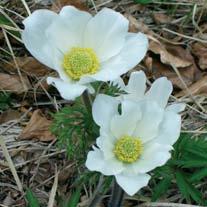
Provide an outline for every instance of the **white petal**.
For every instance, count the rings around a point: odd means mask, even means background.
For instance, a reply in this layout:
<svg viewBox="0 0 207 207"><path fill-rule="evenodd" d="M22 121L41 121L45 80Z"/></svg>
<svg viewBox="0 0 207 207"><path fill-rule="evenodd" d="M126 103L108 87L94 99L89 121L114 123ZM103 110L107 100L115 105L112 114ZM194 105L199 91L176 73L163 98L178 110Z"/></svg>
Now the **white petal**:
<svg viewBox="0 0 207 207"><path fill-rule="evenodd" d="M53 58L56 52L57 53L51 44L49 44L48 40L45 33L46 29L58 18L57 14L51 11L41 9L43 10L37 10L34 12L28 17L23 21L25 28L22 33L22 40L26 47L34 57L44 64L51 68L54 68L53 59Z"/></svg>
<svg viewBox="0 0 207 207"><path fill-rule="evenodd" d="M164 110L158 106L156 102L146 101L144 101L140 103L141 110L142 112L142 116L141 120L137 123L137 126L135 130L134 135L135 137L139 137L143 142L144 143L152 139L157 136L159 129L159 125L161 122L163 118L164 114Z"/></svg>
<svg viewBox="0 0 207 207"><path fill-rule="evenodd" d="M103 94L99 94L96 98L93 103L92 109L92 113L94 121L100 126L104 128L108 129L109 125L110 122L112 117L116 114L118 114L118 106L119 102L114 98Z"/></svg>
<svg viewBox="0 0 207 207"><path fill-rule="evenodd" d="M130 97L132 97L133 96L135 100L137 100L141 99L144 95L146 88L146 76L144 72L142 71L138 71L140 72L132 72L130 76L128 84L125 89L125 91L131 95ZM127 95L126 96L127 98Z"/></svg>
<svg viewBox="0 0 207 207"><path fill-rule="evenodd" d="M155 101L163 108L166 106L170 95L172 93L173 87L171 82L164 77L157 79L152 85L150 89L145 95L145 96L147 99Z"/></svg>
<svg viewBox="0 0 207 207"><path fill-rule="evenodd" d="M66 6L61 10L58 18L53 23L46 31L48 39L50 40L51 44L54 44L58 49L60 51L64 54L64 53L69 51L72 47L82 47L83 45L82 46L83 33L88 22L92 17L89 13L82 11L79 10L72 6Z"/></svg>
<svg viewBox="0 0 207 207"><path fill-rule="evenodd" d="M175 111L173 112L177 113L181 112L185 110L186 104L182 103L175 103L177 104L173 104L166 107L166 110L169 111Z"/></svg>
<svg viewBox="0 0 207 207"><path fill-rule="evenodd" d="M128 33L127 37L126 38L126 42L120 53L120 55L122 58L127 64L127 68L129 68L131 69L137 65L144 57L145 56L148 49L148 40L146 35L142 33Z"/></svg>
<svg viewBox="0 0 207 207"><path fill-rule="evenodd" d="M135 102L127 101L127 100L122 102L122 114L120 115L115 115L111 120L111 130L113 134L116 138L119 138L125 135L131 136L133 133L137 124L137 121L141 119L141 111L138 104Z"/></svg>
<svg viewBox="0 0 207 207"><path fill-rule="evenodd" d="M84 46L93 48L100 59L101 63L102 62L118 54L122 48L124 44L128 29L128 21L124 16L119 13L107 8L104 8L90 20L86 28L84 35Z"/></svg>
<svg viewBox="0 0 207 207"><path fill-rule="evenodd" d="M101 81L112 81L116 79L123 74L127 72L135 66L142 60L146 53L148 46L148 41L145 35L141 33L137 33L139 34L131 34L126 37L126 41L120 53L108 60L102 63L101 62L101 67L99 72L92 76L95 79Z"/></svg>
<svg viewBox="0 0 207 207"><path fill-rule="evenodd" d="M56 87L60 94L63 99L69 100L73 100L82 94L87 88L87 86L83 85L74 84L72 83L66 82L60 79L56 78L49 77L47 78L47 82L48 84L52 84Z"/></svg>
<svg viewBox="0 0 207 207"><path fill-rule="evenodd" d="M180 135L181 125L181 116L172 111L166 111L164 115L164 118L161 124L160 123L159 131L157 137L152 141L165 145L172 145L176 142Z"/></svg>
<svg viewBox="0 0 207 207"><path fill-rule="evenodd" d="M132 176L120 174L119 174L115 176L117 182L123 189L128 195L132 196L142 188L142 187L147 186L148 183L151 177L147 174L139 174Z"/></svg>
<svg viewBox="0 0 207 207"><path fill-rule="evenodd" d="M97 171L100 172L105 175L115 175L119 173L123 170L123 164L117 160L112 158L112 159L105 160L105 159L101 150L95 148L94 151L90 151L88 154L86 162L86 166L89 170L93 171Z"/></svg>
<svg viewBox="0 0 207 207"><path fill-rule="evenodd" d="M115 140L114 137L108 134L104 135L103 133L101 134L100 132L101 136L98 138L97 138L96 142L98 147L99 147L104 154L104 158L107 159L109 159L115 157L113 150L114 148L114 144Z"/></svg>
<svg viewBox="0 0 207 207"><path fill-rule="evenodd" d="M107 61L102 63L101 66L100 70L95 74L90 76L92 77L92 78L99 81L112 81L118 78L123 74L127 72L127 71L131 69L127 67L127 63L123 60L122 61L121 56L117 55L119 56L114 57Z"/></svg>
<svg viewBox="0 0 207 207"><path fill-rule="evenodd" d="M144 146L143 153L140 158L136 162L132 164L133 166L133 167L137 173L145 173L150 171L159 166L161 166L165 164L171 156L170 152L169 151L173 149L171 146L165 145L161 145L153 142L145 145Z"/></svg>

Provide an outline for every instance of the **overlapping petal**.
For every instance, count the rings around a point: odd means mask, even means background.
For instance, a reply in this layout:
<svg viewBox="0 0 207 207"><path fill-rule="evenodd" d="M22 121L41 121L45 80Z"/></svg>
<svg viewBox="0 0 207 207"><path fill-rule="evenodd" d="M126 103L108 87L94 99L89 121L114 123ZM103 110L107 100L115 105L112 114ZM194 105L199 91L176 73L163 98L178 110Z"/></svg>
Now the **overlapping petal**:
<svg viewBox="0 0 207 207"><path fill-rule="evenodd" d="M38 10L36 11L24 21L25 28L22 34L22 38L25 45L34 57L49 67L55 69L58 73L63 82L69 82L74 81L73 86L78 86L77 92L77 96L81 95L80 91L84 92L83 88L91 82L97 81L111 81L116 79L140 62L146 53L148 46L148 41L146 36L140 33L136 34L128 33L128 28L129 22L123 15L110 9L104 8L93 17L92 15L84 11L81 11L72 6L64 6L58 15L57 14L48 10ZM64 71L63 64L64 55L74 48L92 48L95 52L100 62L100 69L99 67L94 75L83 74L80 80L74 80ZM64 90L64 98L74 97L74 90ZM52 84L56 86L61 86L59 81L58 84ZM57 87L58 90L63 87ZM61 96L63 93L61 90L60 92Z"/></svg>

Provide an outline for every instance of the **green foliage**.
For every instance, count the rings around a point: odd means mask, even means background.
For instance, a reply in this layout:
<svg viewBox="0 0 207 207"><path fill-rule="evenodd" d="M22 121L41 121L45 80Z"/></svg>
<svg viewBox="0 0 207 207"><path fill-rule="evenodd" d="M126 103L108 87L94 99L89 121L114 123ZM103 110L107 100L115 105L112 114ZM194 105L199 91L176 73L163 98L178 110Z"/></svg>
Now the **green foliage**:
<svg viewBox="0 0 207 207"><path fill-rule="evenodd" d="M0 95L0 111L2 111L8 109L11 103L11 101L10 94L1 92Z"/></svg>
<svg viewBox="0 0 207 207"><path fill-rule="evenodd" d="M174 150L172 153L172 157L167 164L154 170L154 175L153 177L155 182L155 186L153 190L152 200L155 201L165 193L173 183L172 181L176 181L176 183L179 189L181 194L186 201L189 202L193 201L200 205L207 205L207 203L204 198L202 194L195 186L204 179L207 175L207 168L206 170L207 162L207 142L206 138L201 136L196 138L192 138L190 134L181 134L180 138L174 146Z"/></svg>
<svg viewBox="0 0 207 207"><path fill-rule="evenodd" d="M63 107L60 111L53 115L54 119L53 123L51 127L51 131L57 136L58 140L58 145L62 148L66 148L67 152L69 158L79 161L85 161L86 155L95 139L98 135L98 128L93 121L92 115L86 108L82 103L79 98L72 106Z"/></svg>
<svg viewBox="0 0 207 207"><path fill-rule="evenodd" d="M10 19L5 15L1 13L0 14L0 25L5 25L11 27L15 27ZM10 33L19 38L21 37L20 33L11 29L7 29Z"/></svg>
<svg viewBox="0 0 207 207"><path fill-rule="evenodd" d="M33 192L29 189L27 189L26 192L26 196L25 196L28 203L28 207L40 207L40 205L37 198L34 196Z"/></svg>
<svg viewBox="0 0 207 207"><path fill-rule="evenodd" d="M76 192L73 192L68 202L66 204L65 203L63 207L77 207L77 205L80 199L81 193L81 188L79 188L74 191Z"/></svg>
<svg viewBox="0 0 207 207"><path fill-rule="evenodd" d="M144 4L148 4L154 2L151 0L134 0L135 3Z"/></svg>

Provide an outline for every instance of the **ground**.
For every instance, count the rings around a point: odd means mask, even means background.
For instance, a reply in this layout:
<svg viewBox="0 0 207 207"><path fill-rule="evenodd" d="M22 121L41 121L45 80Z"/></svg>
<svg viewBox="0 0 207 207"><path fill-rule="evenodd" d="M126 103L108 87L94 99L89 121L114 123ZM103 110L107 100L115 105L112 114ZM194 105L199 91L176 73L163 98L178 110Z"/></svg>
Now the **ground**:
<svg viewBox="0 0 207 207"><path fill-rule="evenodd" d="M64 106L71 106L72 102L63 100L55 89L46 83L47 75L55 75L55 73L34 59L25 48L21 40L19 33L23 28L22 20L31 12L37 9L44 8L58 12L62 6L70 4L94 14L103 7L108 7L120 12L130 20L130 32L142 32L148 35L150 42L148 53L145 58L134 70L144 70L148 76L149 84L158 77L165 76L173 82L174 89L171 101L185 102L187 106L182 115L182 132L192 137L205 137L206 133L207 108L206 104L207 98L207 0L159 0L134 0L37 0L1 0L0 7L0 99L0 206L27 206L28 199L25 199L25 193L29 188L43 206L64 206L60 201L69 198L73 194L76 177L76 162L68 158L65 147L61 148L57 145L58 135L51 132L51 125L53 121L53 114L57 112ZM146 187L141 194L131 197L126 196L123 206L154 206L185 207L199 204L193 199L185 200L173 181L173 185L155 202L151 203L151 187ZM94 183L85 185L78 200L78 206L87 206L92 197ZM196 184L196 188L201 191L205 200L207 199L206 184L206 179ZM105 200L99 205L104 207L110 191L106 191ZM124 79L127 81L128 75Z"/></svg>

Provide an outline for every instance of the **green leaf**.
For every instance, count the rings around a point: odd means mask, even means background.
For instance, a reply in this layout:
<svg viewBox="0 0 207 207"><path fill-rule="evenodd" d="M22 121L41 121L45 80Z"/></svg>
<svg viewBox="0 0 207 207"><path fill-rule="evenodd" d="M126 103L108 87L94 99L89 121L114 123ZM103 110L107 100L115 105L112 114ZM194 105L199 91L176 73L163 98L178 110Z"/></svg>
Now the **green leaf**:
<svg viewBox="0 0 207 207"><path fill-rule="evenodd" d="M33 192L29 189L27 189L26 192L26 199L28 203L28 207L40 207L40 205L37 198L34 196Z"/></svg>
<svg viewBox="0 0 207 207"><path fill-rule="evenodd" d="M157 184L153 190L152 198L152 202L156 201L159 197L160 198L165 192L166 194L167 188L168 190L171 184L171 179L170 177L166 177L164 178Z"/></svg>
<svg viewBox="0 0 207 207"><path fill-rule="evenodd" d="M191 198L196 202L199 204L204 204L205 202L202 197L202 194L187 180L185 174L180 171L177 171L176 174L176 178L177 184L179 188L181 193L188 202L190 203Z"/></svg>
<svg viewBox="0 0 207 207"><path fill-rule="evenodd" d="M78 203L80 199L81 193L81 188L78 189L71 195L70 200L63 206L66 207L77 207Z"/></svg>
<svg viewBox="0 0 207 207"><path fill-rule="evenodd" d="M2 14L0 14L0 27L2 25L6 25L12 27L14 27L13 23L8 18ZM6 29L13 34L15 36L19 38L21 37L20 33L17 31L15 31L11 29Z"/></svg>
<svg viewBox="0 0 207 207"><path fill-rule="evenodd" d="M144 4L148 4L154 2L151 0L134 0L135 3Z"/></svg>
<svg viewBox="0 0 207 207"><path fill-rule="evenodd" d="M194 174L190 177L190 181L192 182L196 182L199 181L204 178L207 177L207 168L203 168L199 170L193 173Z"/></svg>

